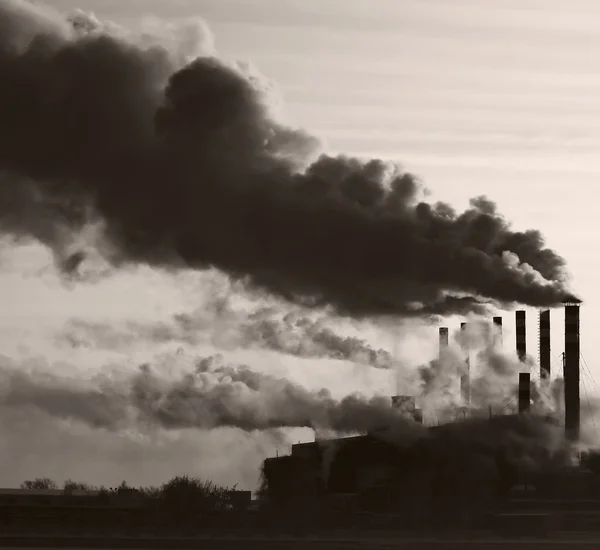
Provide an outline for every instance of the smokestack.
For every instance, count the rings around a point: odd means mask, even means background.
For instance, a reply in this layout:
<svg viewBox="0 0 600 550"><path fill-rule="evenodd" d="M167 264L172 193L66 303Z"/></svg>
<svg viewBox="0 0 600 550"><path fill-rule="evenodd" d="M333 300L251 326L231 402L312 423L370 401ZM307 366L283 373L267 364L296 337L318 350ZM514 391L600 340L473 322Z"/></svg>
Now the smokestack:
<svg viewBox="0 0 600 550"><path fill-rule="evenodd" d="M523 310L517 310L515 315L516 327L516 347L517 355L520 361L524 363L526 356L526 312Z"/></svg>
<svg viewBox="0 0 600 550"><path fill-rule="evenodd" d="M540 372L541 381L546 381L550 379L551 373L551 350L550 327L550 310L543 310L539 312L539 350Z"/></svg>
<svg viewBox="0 0 600 550"><path fill-rule="evenodd" d="M470 348L468 342L466 341L466 337L463 336L462 343L462 348L465 353L465 374L461 375L460 380L460 388L462 400L464 405L468 408L470 405ZM461 331L466 331L467 327L467 323L462 321L461 326Z"/></svg>
<svg viewBox="0 0 600 550"><path fill-rule="evenodd" d="M531 395L531 388L530 373L519 373L518 396L518 410L519 414L528 413L530 409Z"/></svg>
<svg viewBox="0 0 600 550"><path fill-rule="evenodd" d="M575 441L579 440L580 426L580 367L579 363L580 355L580 340L579 327L580 303L570 302L565 304L565 337L564 388L565 410L565 435L569 441Z"/></svg>
<svg viewBox="0 0 600 550"><path fill-rule="evenodd" d="M443 350L444 350L448 347L449 343L449 334L448 327L439 327L439 354L441 355Z"/></svg>
<svg viewBox="0 0 600 550"><path fill-rule="evenodd" d="M494 347L502 347L503 343L503 336L502 331L503 321L501 316L494 316L493 319L494 336L493 334L494 342Z"/></svg>

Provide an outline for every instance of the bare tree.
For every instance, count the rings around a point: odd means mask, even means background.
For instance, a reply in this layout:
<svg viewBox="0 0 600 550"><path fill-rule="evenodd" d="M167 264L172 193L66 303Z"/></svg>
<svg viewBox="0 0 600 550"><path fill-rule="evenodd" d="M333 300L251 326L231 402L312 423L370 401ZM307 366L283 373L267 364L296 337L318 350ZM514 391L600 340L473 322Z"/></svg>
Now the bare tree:
<svg viewBox="0 0 600 550"><path fill-rule="evenodd" d="M88 491L97 490L97 487L87 483L74 481L74 480L69 479L64 482L63 486L64 490L79 490Z"/></svg>
<svg viewBox="0 0 600 550"><path fill-rule="evenodd" d="M138 490L144 499L150 502L158 502L161 495L161 488L153 486L143 487L138 488Z"/></svg>
<svg viewBox="0 0 600 550"><path fill-rule="evenodd" d="M117 488L116 490L118 491L122 491L134 489L126 482L128 481L123 480Z"/></svg>
<svg viewBox="0 0 600 550"><path fill-rule="evenodd" d="M176 476L161 487L157 504L162 508L165 518L172 522L179 523L193 524L206 514L231 508L231 493L232 489L220 487L209 481L203 481L197 478L185 476Z"/></svg>
<svg viewBox="0 0 600 550"><path fill-rule="evenodd" d="M57 490L58 486L52 479L48 478L36 478L33 480L27 480L21 483L20 488L30 490L42 490L46 489L51 490Z"/></svg>

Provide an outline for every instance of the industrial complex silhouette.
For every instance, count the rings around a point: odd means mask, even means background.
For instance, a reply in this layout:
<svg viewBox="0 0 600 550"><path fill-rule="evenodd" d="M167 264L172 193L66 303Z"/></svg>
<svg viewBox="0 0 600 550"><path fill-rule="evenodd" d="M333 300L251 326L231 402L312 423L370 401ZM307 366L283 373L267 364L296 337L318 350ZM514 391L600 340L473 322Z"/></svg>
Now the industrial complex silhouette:
<svg viewBox="0 0 600 550"><path fill-rule="evenodd" d="M550 384L550 312L546 309L539 314L539 383L533 384L527 359L525 311L516 311L516 352L523 365L514 384L517 410L486 415L472 407L469 346L462 340L466 369L456 380L464 403L456 420L427 426L417 396L394 396L389 404L410 422L423 425L425 435L413 438L383 426L367 433L335 439L321 439L292 446L290 454L264 459L261 488L253 501L250 492L221 488L189 478L176 478L159 489L133 489L124 484L120 488L99 490L72 483L60 490L42 479L24 484L21 489L0 489L0 528L5 536L58 535L198 536L207 534L292 532L317 533L334 529L391 530L430 532L476 531L547 536L556 532L600 530L600 483L597 454L580 452L580 381L579 302L565 304L565 339L563 370L564 406L551 410L540 403L543 387ZM439 327L440 356L449 345L448 327ZM502 317L493 317L495 343L502 341Z"/></svg>

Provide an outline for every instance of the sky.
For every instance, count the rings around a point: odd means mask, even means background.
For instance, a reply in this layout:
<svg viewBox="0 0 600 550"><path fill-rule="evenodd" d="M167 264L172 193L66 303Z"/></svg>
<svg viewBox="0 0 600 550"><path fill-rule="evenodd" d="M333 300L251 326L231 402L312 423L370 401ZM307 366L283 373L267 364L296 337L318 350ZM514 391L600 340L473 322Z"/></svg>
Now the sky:
<svg viewBox="0 0 600 550"><path fill-rule="evenodd" d="M600 8L593 2L579 1L571 3L530 1L482 2L415 0L399 3L392 0L380 0L375 7L365 0L314 2L263 0L259 4L239 0L179 2L111 2L80 0L76 6L127 24L149 14L172 20L198 16L208 21L220 53L252 63L276 85L283 98L285 116L324 140L328 150L395 160L424 179L434 195L461 208L473 195L488 194L517 228L540 228L549 245L566 258L576 290L584 297L586 306L582 312L582 331L597 302L595 241L596 193L593 185L600 169L596 150L600 137L595 118L600 112L598 61L596 54L600 41L594 22ZM76 7L70 0L54 0L53 5L64 10Z"/></svg>
<svg viewBox="0 0 600 550"><path fill-rule="evenodd" d="M423 179L435 199L445 200L460 209L474 196L488 195L517 229L541 229L549 245L566 259L576 292L582 297L582 351L592 375L583 377L587 392L594 393L600 355L595 349L593 317L600 308L596 259L597 202L593 184L600 174L600 130L596 119L600 116L599 5L593 1L513 0L476 2L435 0L345 0L206 0L157 2L153 0L53 0L48 4L66 13L77 8L125 26L179 22L199 17L209 25L220 55L250 63L268 78L280 99L281 116L322 139L326 151L393 160ZM134 368L137 364L175 353L170 338L139 338L140 326L171 322L174 315L212 311L216 297L238 295L221 273L167 272L140 267L113 274L97 284L69 284L56 277L50 252L38 243L5 243L0 266L0 295L6 314L0 318L4 355L20 361L44 360L61 373L77 371L79 375L108 368ZM287 451L291 442L312 437L309 430L251 435L232 430L187 431L149 436L103 435L78 427L59 426L40 416L28 437L13 428L26 418L2 420L4 436L12 434L9 467L0 472L0 485L10 486L35 475L84 478L89 482L119 483L124 477L138 483L160 482L172 475L187 473L209 476L219 482L252 487L262 457ZM390 372L324 357L299 357L259 346L225 345L218 338L225 328L212 326L208 313L197 340L175 342L186 354L218 352L263 371L284 376L312 388L326 387L339 397L353 391L388 393L394 390L394 376ZM411 321L393 325L335 319L335 327L340 333L365 338L374 349L387 349L408 365L431 359L437 352L437 330ZM553 356L562 352L562 311L553 314ZM536 311L529 308L528 349L536 357ZM513 314L507 311L505 347L513 348ZM88 338L93 324L104 326L105 338ZM57 443L73 452L56 455ZM256 297L243 298L258 307ZM461 319L447 321L455 329ZM223 453L232 459L224 464Z"/></svg>

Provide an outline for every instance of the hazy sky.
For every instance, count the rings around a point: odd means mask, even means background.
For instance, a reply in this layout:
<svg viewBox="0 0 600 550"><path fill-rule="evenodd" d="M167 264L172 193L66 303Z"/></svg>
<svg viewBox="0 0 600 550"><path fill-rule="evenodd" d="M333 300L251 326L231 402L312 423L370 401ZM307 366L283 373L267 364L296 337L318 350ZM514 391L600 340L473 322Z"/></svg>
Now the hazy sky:
<svg viewBox="0 0 600 550"><path fill-rule="evenodd" d="M252 63L273 82L282 95L285 116L324 140L327 150L396 160L423 178L435 196L461 208L470 197L485 194L498 203L500 209L519 229L538 228L546 235L548 244L567 259L576 290L586 302L582 311L582 351L596 377L599 354L594 348L593 317L600 309L596 243L598 191L593 188L600 176L600 4L592 1L518 0L491 1L435 0L174 0L52 0L47 3L62 10L81 9L123 24L136 24L146 15L174 21L198 16L207 21L215 36L219 53ZM109 322L117 326L125 320L155 320L195 308L202 298L190 274L173 277L144 270L122 274L94 288L65 289L46 268L49 256L38 246L15 249L5 262L0 296L12 318L2 320L6 344L12 354L29 354L31 349L52 349L59 361L118 361L118 357L98 349L94 357L56 348L54 331L73 318ZM305 384L333 385L339 393L364 388L384 390L391 384L383 373L365 374L348 365L327 371L321 361L304 363L300 370L292 359L248 354L244 359L291 375ZM228 437L224 443L213 440L197 447L192 437L181 443L176 466L162 468L165 476L190 467L190 460L180 458L183 451L211 457L211 467L196 472L218 471L218 461L207 448L244 449L254 457L249 463L254 467L261 452L273 452L276 443ZM96 474L104 478L136 471L114 467L126 452L135 465L144 447L132 446L130 451L113 451ZM562 352L562 313L554 315L553 354ZM530 312L529 351L537 353L535 310ZM391 347L390 338L373 329L368 335L374 343ZM17 475L28 475L40 464L24 460ZM435 353L435 329L423 354ZM59 475L64 471L56 464L44 473ZM43 448L21 443L31 455ZM219 480L237 479L228 472L221 472ZM168 445L157 460L168 461ZM505 314L507 329L511 330L512 314ZM238 477L246 480L253 475L246 472ZM137 349L132 364L143 353ZM237 468L248 467L242 458ZM415 341L404 344L411 351Z"/></svg>
<svg viewBox="0 0 600 550"><path fill-rule="evenodd" d="M148 1L54 0L52 4L63 9L78 7L126 23L150 14L166 19L202 16L214 31L219 52L253 63L278 86L284 98L286 115L324 140L330 150L396 159L424 178L436 195L461 207L470 197L487 193L518 228L540 228L550 244L567 258L576 288L586 300L584 319L597 307L595 244L596 192L593 186L600 173L600 129L596 121L600 114L599 6L593 1L512 0L475 2L435 0L347 0L259 0L205 0L161 2Z"/></svg>
<svg viewBox="0 0 600 550"><path fill-rule="evenodd" d="M596 362L590 322L600 303L596 259L597 195L594 185L600 175L600 124L600 57L600 6L593 1L511 0L502 1L388 0L318 0L199 0L178 2L81 0L54 0L52 4L64 10L77 7L126 24L149 14L166 20L201 16L215 33L217 47L223 54L252 62L281 89L286 115L324 140L329 150L397 160L424 179L435 195L460 207L472 196L488 194L517 228L541 228L549 245L566 258L577 290L585 300L582 316L583 350L591 364Z"/></svg>

